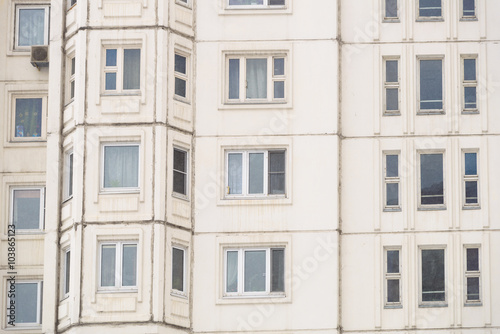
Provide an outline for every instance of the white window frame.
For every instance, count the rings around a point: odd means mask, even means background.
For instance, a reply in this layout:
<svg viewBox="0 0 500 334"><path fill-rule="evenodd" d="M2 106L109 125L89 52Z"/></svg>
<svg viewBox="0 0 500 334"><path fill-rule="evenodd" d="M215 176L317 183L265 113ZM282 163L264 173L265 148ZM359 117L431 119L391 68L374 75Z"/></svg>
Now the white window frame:
<svg viewBox="0 0 500 334"><path fill-rule="evenodd" d="M383 151L383 168L384 190L383 188L384 196L384 211L401 211L401 155L400 151ZM387 177L387 156L391 155L396 155L398 158L398 177ZM391 184L389 183L394 183L398 184L398 205L387 205L387 184Z"/></svg>
<svg viewBox="0 0 500 334"><path fill-rule="evenodd" d="M63 199L65 201L70 199L73 197L74 187L74 154L73 149L69 149L64 155L64 171L63 178L64 176ZM71 187L71 193L69 192Z"/></svg>
<svg viewBox="0 0 500 334"><path fill-rule="evenodd" d="M418 249L419 254L418 259L419 284L419 307L448 307L448 291L447 280L448 276L447 263L447 247L444 245L426 245L424 246L419 246ZM422 250L442 250L444 258L443 268L444 272L444 301L423 301L422 294L423 296L422 281Z"/></svg>
<svg viewBox="0 0 500 334"><path fill-rule="evenodd" d="M100 241L98 244L98 282L97 286L99 291L112 292L112 291L131 292L136 292L138 289L139 267L139 245L137 240L124 240L120 241ZM136 286L122 286L122 270L123 246L126 245L136 245L136 263L137 265L136 270ZM102 279L101 275L102 261L102 245L114 245L116 250L115 255L115 286L101 286Z"/></svg>
<svg viewBox="0 0 500 334"><path fill-rule="evenodd" d="M16 142L23 142L46 141L46 126L47 104L47 94L32 93L30 94L12 94L12 108L11 113L12 117L11 126L11 141ZM42 99L41 118L41 123L40 127L41 131L40 136L36 137L16 137L16 99Z"/></svg>
<svg viewBox="0 0 500 334"><path fill-rule="evenodd" d="M478 59L477 55L461 55L461 82L462 84L460 96L461 96L462 114L475 114L479 113L478 84L478 78L477 80L478 72ZM476 108L467 108L465 102L465 87L476 87ZM465 80L465 59L474 59L475 63L475 70L476 76L475 80Z"/></svg>
<svg viewBox="0 0 500 334"><path fill-rule="evenodd" d="M42 303L43 281L40 279L31 280L29 279L20 279L15 282L17 284L30 284L37 283L37 294L36 298L37 306L37 318L36 322L32 323L18 323L14 322L15 326L12 326L7 324L6 328L10 329L21 328L37 328L41 326L42 318L41 319L42 313ZM7 292L6 296L7 302L6 306L10 304L10 299ZM10 286L10 282L7 281L7 291L9 291ZM8 319L6 322L7 323Z"/></svg>
<svg viewBox="0 0 500 334"><path fill-rule="evenodd" d="M240 53L227 53L225 56L225 74L224 97L224 104L284 104L288 103L290 93L290 74L288 53L283 51L278 51L276 52L252 52L251 54L242 52ZM267 73L266 77L267 81L267 87L266 98L258 99L247 99L246 94L247 81L246 78L246 59L267 59ZM239 99L229 99L229 63L230 59L239 59ZM284 58L284 75L274 75L274 59L280 59ZM284 82L284 98L274 98L274 83L280 81Z"/></svg>
<svg viewBox="0 0 500 334"><path fill-rule="evenodd" d="M269 0L263 0L263 4L261 5L255 4L257 5L230 5L230 0L224 0L226 4L226 8L229 9L282 9L287 7L287 2L292 0L284 0L285 4L283 5L269 5Z"/></svg>
<svg viewBox="0 0 500 334"><path fill-rule="evenodd" d="M384 116L397 116L401 114L401 104L400 73L400 56L388 56L383 58L383 67L384 87L383 96L384 106L383 111L384 109ZM387 110L387 89L397 89L398 93L398 110ZM387 82L387 61L397 61L397 82Z"/></svg>
<svg viewBox="0 0 500 334"><path fill-rule="evenodd" d="M477 306L482 305L482 293L481 270L482 272L481 263L481 247L478 245L464 245L464 297L465 303L464 301L464 306ZM478 271L467 271L467 249L478 249ZM468 287L467 278L478 278L479 282L478 284L479 290L479 299L469 300L467 291Z"/></svg>
<svg viewBox="0 0 500 334"><path fill-rule="evenodd" d="M402 260L401 251L401 247L397 246L389 246L384 248L384 308L402 308L402 267L401 258ZM388 280L399 280L399 300L396 302L389 302L388 299L389 294L388 293ZM398 273L388 273L388 255L388 251L398 251L398 255L399 271Z"/></svg>
<svg viewBox="0 0 500 334"><path fill-rule="evenodd" d="M143 74L146 69L145 68L143 60L144 57L142 44L134 43L132 44L106 44L102 45L102 62L101 85L101 93L103 96L122 95L142 95L142 87L144 87L144 78ZM125 49L140 50L140 57L139 62L140 66L139 81L139 88L135 89L123 89L124 80L123 82L124 70L124 51ZM106 50L115 48L117 53L116 58L116 66L106 66ZM106 73L116 73L116 90L106 90Z"/></svg>
<svg viewBox="0 0 500 334"><path fill-rule="evenodd" d="M44 22L44 41L43 45L48 45L49 43L50 6L49 4L27 4L17 3L15 6L15 21L14 44L14 51L30 51L31 46L21 46L18 44L19 36L18 38L19 30L19 11L22 9L44 9L45 13Z"/></svg>
<svg viewBox="0 0 500 334"><path fill-rule="evenodd" d="M174 155L176 150L184 153L185 155L186 161L185 159L186 170L184 171L174 169L174 163L175 163L174 159L172 159L173 163L172 164L172 193L175 197L179 197L183 199L187 199L189 198L190 190L189 188L190 184L190 179L189 175L190 171L190 167L189 165L190 163L189 150L186 149L178 146L174 146L173 149L172 154ZM177 172L181 173L185 175L185 194L177 192L174 189L174 184L175 172Z"/></svg>
<svg viewBox="0 0 500 334"><path fill-rule="evenodd" d="M477 15L477 1L479 0L474 0L474 15L464 15L464 5L463 7L464 0L460 0L460 20L463 21L476 21L478 20Z"/></svg>
<svg viewBox="0 0 500 334"><path fill-rule="evenodd" d="M10 224L13 224L14 220L14 192L18 190L40 190L40 203L39 224L39 228L35 229L21 229L16 226L16 234L20 234L39 233L44 230L45 205L45 187L39 186L27 187L19 186L15 186L10 189L10 215L9 213Z"/></svg>
<svg viewBox="0 0 500 334"><path fill-rule="evenodd" d="M139 193L141 186L141 175L142 171L141 164L141 144L135 140L130 142L111 142L101 143L101 152L100 175L100 191L103 193ZM109 146L113 147L120 146L138 146L138 166L137 187L105 187L104 184L105 160L105 147Z"/></svg>
<svg viewBox="0 0 500 334"><path fill-rule="evenodd" d="M193 0L176 0L176 4L186 7L190 9L192 8L192 6L191 1Z"/></svg>
<svg viewBox="0 0 500 334"><path fill-rule="evenodd" d="M446 87L445 86L445 60L444 55L439 55L435 56L417 56L417 74L418 78L416 87L417 89L417 115L445 114ZM421 109L421 93L420 89L421 75L420 77L421 69L421 62L426 60L441 60L441 70L442 74L441 79L442 85L442 109Z"/></svg>
<svg viewBox="0 0 500 334"><path fill-rule="evenodd" d="M283 275L285 275L287 271L286 264L287 262L286 257L288 256L286 246L282 245L275 245L277 246L263 247L232 247L224 248L224 263L223 265L224 269L223 273L224 277L223 292L223 297L286 297L286 277L283 287L285 291L281 292L272 292L271 289L272 279L271 256L271 250L276 249L284 250L284 270ZM265 291L259 292L244 292L245 277L245 273L244 269L245 265L244 259L245 251L266 251L266 274ZM238 283L237 292L227 292L227 253L231 251L234 252L238 252Z"/></svg>
<svg viewBox="0 0 500 334"><path fill-rule="evenodd" d="M172 265L171 286L171 294L183 297L187 297L187 273L188 275L187 266L187 248L178 244L173 244L172 247ZM174 289L173 286L173 257L174 249L182 250L183 254L183 288L182 290Z"/></svg>
<svg viewBox="0 0 500 334"><path fill-rule="evenodd" d="M76 93L76 84L75 80L76 66L76 58L74 54L74 53L68 57L67 60L67 75L68 79L67 94L66 93L68 103L70 103L74 100L74 96ZM73 92L73 97L72 95Z"/></svg>
<svg viewBox="0 0 500 334"><path fill-rule="evenodd" d="M190 78L191 67L190 64L190 56L188 53L177 50L175 50L174 55L174 86L174 99L184 102L189 103L189 102L191 98L191 86L189 78ZM177 55L185 58L186 66L186 72L185 74L180 72L175 71L175 56ZM180 95L175 94L175 79L179 79L185 81L186 85L186 96L184 97Z"/></svg>
<svg viewBox="0 0 500 334"><path fill-rule="evenodd" d="M445 150L428 150L424 151L417 151L417 161L418 165L417 166L418 184L417 189L418 187L418 210L445 210L446 208L447 195L446 192L447 191L446 186L446 157ZM421 183L421 155L426 155L428 154L441 154L443 157L443 204L422 204Z"/></svg>
<svg viewBox="0 0 500 334"><path fill-rule="evenodd" d="M439 16L420 16L420 0L418 0L414 3L416 3L416 12L417 22L434 21L444 21L444 11L443 0L441 0L441 7L440 5L441 11L441 15Z"/></svg>
<svg viewBox="0 0 500 334"><path fill-rule="evenodd" d="M480 157L478 149L463 149L462 152L462 197L463 209L476 209L480 208L480 186L479 177L480 179L479 172L479 157ZM465 153L476 153L476 167L477 175L465 175ZM477 192L477 203L466 203L466 182L476 182Z"/></svg>
<svg viewBox="0 0 500 334"><path fill-rule="evenodd" d="M61 276L62 280L61 284L62 292L61 294L63 298L61 299L64 299L68 297L70 292L71 282L70 283L71 275L70 273L71 269L71 249L68 245L64 250L63 249L61 263L62 261L61 269L62 267L62 274ZM68 258L70 262L70 265L68 269L67 263Z"/></svg>
<svg viewBox="0 0 500 334"><path fill-rule="evenodd" d="M395 0L396 2L397 10L396 17L388 17L386 16L387 12L387 1L389 0L382 0L383 4L383 21L386 22L400 22L400 0Z"/></svg>
<svg viewBox="0 0 500 334"><path fill-rule="evenodd" d="M285 198L287 195L287 175L288 171L287 156L287 149L277 148L275 149L260 149L238 150L225 150L225 198L231 199L246 198ZM269 194L269 160L268 158L269 152L284 152L285 158L285 194ZM249 153L260 153L264 154L263 187L263 194L248 194L249 182ZM242 154L242 194L229 194L229 154Z"/></svg>

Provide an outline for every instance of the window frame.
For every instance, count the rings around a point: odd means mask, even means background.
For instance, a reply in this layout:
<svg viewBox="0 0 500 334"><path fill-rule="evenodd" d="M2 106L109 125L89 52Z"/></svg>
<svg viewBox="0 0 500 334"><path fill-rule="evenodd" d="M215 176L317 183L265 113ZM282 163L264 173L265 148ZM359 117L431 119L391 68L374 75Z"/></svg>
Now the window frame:
<svg viewBox="0 0 500 334"><path fill-rule="evenodd" d="M384 248L384 308L402 308L402 267L401 258L402 260L401 252L402 250L400 246L388 246ZM389 295L388 290L388 280L399 280L399 300L396 302L388 302ZM398 268L399 272L397 273L388 273L388 251L398 251L398 264L399 264Z"/></svg>
<svg viewBox="0 0 500 334"><path fill-rule="evenodd" d="M480 175L479 170L480 172L479 166L480 168L479 160L480 156L479 153L479 149L462 149L462 157L461 161L462 167L462 209L480 209ZM466 175L465 172L466 169L465 164L465 154L470 154L468 153L472 153L476 154L476 175ZM466 203L467 198L466 195L466 182L476 182L477 194L477 203Z"/></svg>
<svg viewBox="0 0 500 334"><path fill-rule="evenodd" d="M42 142L46 141L46 123L47 108L48 98L47 94L39 93L35 93L21 94L12 94L12 103L11 114L12 118L11 123L11 142L21 143L22 142ZM41 99L42 101L40 127L40 136L34 137L22 136L16 136L16 125L17 99Z"/></svg>
<svg viewBox="0 0 500 334"><path fill-rule="evenodd" d="M397 116L401 115L401 90L400 83L401 79L400 72L400 56L383 56L383 82L384 86L383 93L383 104L384 116ZM398 94L397 99L398 106L397 110L387 110L387 89L397 89ZM387 61L397 61L397 82L391 82L387 81Z"/></svg>
<svg viewBox="0 0 500 334"><path fill-rule="evenodd" d="M440 7L441 11L441 15L439 16L420 16L420 1L422 0L418 0L417 2L416 0L416 12L417 22L427 22L429 21L434 22L438 21L439 22L444 21L444 11L443 0L440 0L441 4Z"/></svg>
<svg viewBox="0 0 500 334"><path fill-rule="evenodd" d="M20 323L14 322L15 326L9 325L6 320L6 329L25 328L37 328L41 327L42 323L42 306L43 280L41 279L16 279L15 284L37 284L37 294L36 298L37 308L36 314L37 318L37 322L27 323ZM10 304L10 299L7 292L6 296L7 302L6 306ZM8 292L10 284L7 280L6 288ZM17 286L16 289L17 291Z"/></svg>
<svg viewBox="0 0 500 334"><path fill-rule="evenodd" d="M129 95L133 96L138 95L142 95L142 91L145 83L143 73L145 71L143 59L144 58L143 51L143 47L142 43L126 43L118 44L103 44L101 47L102 51L101 60L102 58L101 79L101 96L118 96ZM140 50L139 67L139 87L132 89L124 89L124 50ZM115 84L116 85L115 90L106 90L106 73L116 73ZM106 51L116 49L116 66L106 66Z"/></svg>
<svg viewBox="0 0 500 334"><path fill-rule="evenodd" d="M225 105L241 105L286 104L290 102L290 87L291 79L289 61L289 51L254 51L252 52L229 52L225 54L224 61L224 82L224 96L223 100ZM246 67L249 59L267 59L266 88L266 98L247 98L247 91ZM238 84L238 99L230 99L229 94L230 88L229 84L230 80L230 66L229 64L231 59L238 59L239 63ZM284 59L284 75L274 75L274 59ZM274 98L274 82L284 82L284 98Z"/></svg>
<svg viewBox="0 0 500 334"><path fill-rule="evenodd" d="M74 152L72 148L65 152L64 157L64 173L63 177L64 177L63 181L64 185L63 190L63 201L69 200L73 198L74 186Z"/></svg>
<svg viewBox="0 0 500 334"><path fill-rule="evenodd" d="M71 278L70 272L71 270L71 248L68 246L63 249L62 254L62 267L62 273L61 278L62 276L62 282L61 286L62 290L61 294L62 296L61 300L63 300L69 297L70 290L71 284L70 280ZM68 266L69 263L69 268Z"/></svg>
<svg viewBox="0 0 500 334"><path fill-rule="evenodd" d="M76 58L74 54L73 54L68 57L67 58L67 68L68 86L66 97L67 95L67 102L68 104L75 100L74 99L74 98L76 90L75 84L76 85L75 79L76 75Z"/></svg>
<svg viewBox="0 0 500 334"><path fill-rule="evenodd" d="M226 7L226 9L237 9L235 10L244 9L273 9L283 9L287 8L287 2L292 0L284 0L284 5L269 5L269 0L263 0L263 4L261 5L230 5L230 0L224 0Z"/></svg>
<svg viewBox="0 0 500 334"><path fill-rule="evenodd" d="M187 286L188 280L187 273L188 275L187 266L187 247L174 243L171 248L172 250L172 260L171 283L171 295L173 295L181 297L187 297ZM183 289L181 290L175 289L173 286L173 281L174 273L173 275L174 268L173 263L174 249L177 249L183 252Z"/></svg>
<svg viewBox="0 0 500 334"><path fill-rule="evenodd" d="M270 198L286 198L288 189L287 180L288 167L287 158L287 148L278 148L262 149L253 148L249 149L228 149L224 150L225 164L225 176L224 199L234 199L251 198L255 199ZM284 176L284 194L269 194L269 152L284 152L284 163L285 167ZM248 194L249 182L249 155L253 153L264 153L263 174L263 194ZM242 189L242 194L229 194L229 154L242 154L242 167L241 171L242 177L241 183Z"/></svg>
<svg viewBox="0 0 500 334"><path fill-rule="evenodd" d="M462 110L462 114L479 114L478 83L478 78L477 80L478 72L478 58L477 54L475 55L461 55L461 91L460 93ZM473 86L476 90L475 98L476 108L467 108L465 100L465 89ZM465 80L465 60L469 59L474 59L475 65L475 80Z"/></svg>
<svg viewBox="0 0 500 334"><path fill-rule="evenodd" d="M447 249L446 245L425 245L418 247L419 254L418 259L419 285L419 297L418 301L419 303L419 307L448 307L448 293L447 280L448 276L447 263ZM422 251L427 250L443 250L443 262L444 284L444 301L423 301L423 297L422 276L423 275L422 268Z"/></svg>
<svg viewBox="0 0 500 334"><path fill-rule="evenodd" d="M97 286L98 292L137 292L139 287L138 281L139 277L139 244L138 240L116 240L98 241L98 269ZM123 268L122 264L123 256L123 245L136 245L136 261L135 286L122 286L123 272ZM102 245L115 245L115 286L102 286Z"/></svg>
<svg viewBox="0 0 500 334"><path fill-rule="evenodd" d="M482 257L480 245L464 245L464 306L482 306L482 286L481 273L482 269L481 262L481 257ZM467 271L467 249L477 249L478 253L478 271ZM467 278L478 278L479 298L477 299L473 299L469 300L467 291L468 287L468 282Z"/></svg>
<svg viewBox="0 0 500 334"><path fill-rule="evenodd" d="M16 226L16 234L25 234L40 233L44 230L45 208L45 186L14 186L10 188L10 207L9 220L9 224L14 224L14 192L21 190L40 190L40 209L38 227L40 228L34 229L22 229Z"/></svg>
<svg viewBox="0 0 500 334"><path fill-rule="evenodd" d="M190 183L190 169L189 162L190 164L189 150L178 146L174 146L172 153L173 157L172 170L172 195L184 199L189 199L190 191L189 187ZM180 193L175 191L174 187L175 181L174 182L175 176L175 172L181 173L185 175L185 193ZM175 162L174 156L176 150L185 154L185 166L186 170L184 171L177 170L174 168Z"/></svg>
<svg viewBox="0 0 500 334"><path fill-rule="evenodd" d="M174 99L186 103L190 103L191 97L191 84L189 79L191 70L190 62L191 56L187 53L176 49L174 53L174 71L173 69L174 76ZM186 68L186 73L179 72L175 71L175 56L180 56L185 58ZM185 81L186 87L186 96L177 95L175 92L175 80L177 79Z"/></svg>
<svg viewBox="0 0 500 334"><path fill-rule="evenodd" d="M223 248L223 298L245 298L272 297L279 298L286 297L287 291L286 279L284 279L283 286L283 291L271 291L272 287L272 268L271 264L272 260L272 250L283 250L283 276L285 276L287 268L287 249L286 245L272 245L274 246L236 247L232 247L230 246ZM245 251L266 251L265 276L265 291L255 291L245 292L244 290L245 276ZM227 292L227 256L228 252L238 252L238 260L237 277L238 281L237 286L237 292Z"/></svg>
<svg viewBox="0 0 500 334"><path fill-rule="evenodd" d="M101 147L100 180L100 193L139 193L141 188L141 174L142 170L141 165L141 143L137 141L132 141L128 142L124 141L118 142L107 142L101 143ZM137 176L137 187L105 187L104 183L105 163L105 147L110 146L114 147L119 146L138 146L138 159L137 163L138 167Z"/></svg>
<svg viewBox="0 0 500 334"><path fill-rule="evenodd" d="M438 55L434 56L417 56L417 83L416 87L417 91L417 115L444 115L445 113L446 92L445 81L445 65L444 61L445 59L444 55ZM421 92L420 88L421 80L421 61L425 61L428 60L441 60L441 83L442 105L442 109L421 109Z"/></svg>
<svg viewBox="0 0 500 334"><path fill-rule="evenodd" d="M418 159L418 169L417 173L418 177L418 211L431 210L446 210L446 202L447 198L446 193L446 159L445 150L428 150L424 151L417 151ZM421 155L431 155L433 154L441 154L443 162L442 168L443 172L443 204L422 204L422 196L421 192L422 188L421 161Z"/></svg>
<svg viewBox="0 0 500 334"><path fill-rule="evenodd" d="M49 36L50 14L50 4L45 4L41 3L37 4L33 4L15 3L15 16L14 39L14 44L13 51L20 51L29 52L31 49L31 45L27 46L19 46L19 25L20 21L19 17L19 13L21 9L44 9L44 43L41 45L49 45Z"/></svg>
<svg viewBox="0 0 500 334"><path fill-rule="evenodd" d="M478 20L477 13L477 0L473 0L474 2L474 14L472 15L465 15L464 10L464 1L466 0L460 0L460 21L476 21Z"/></svg>
<svg viewBox="0 0 500 334"><path fill-rule="evenodd" d="M384 201L384 211L386 212L397 211L401 211L401 151L383 151L383 173L384 187L383 191L384 195L383 197ZM398 184L398 205L387 205L387 184ZM391 156L394 155L398 157L398 176L392 177L387 176L387 156Z"/></svg>
<svg viewBox="0 0 500 334"><path fill-rule="evenodd" d="M385 14L387 14L387 4L388 0L383 0L383 22L393 22L395 23L400 22L400 5L399 0L393 0L396 1L396 16L394 17L389 17Z"/></svg>

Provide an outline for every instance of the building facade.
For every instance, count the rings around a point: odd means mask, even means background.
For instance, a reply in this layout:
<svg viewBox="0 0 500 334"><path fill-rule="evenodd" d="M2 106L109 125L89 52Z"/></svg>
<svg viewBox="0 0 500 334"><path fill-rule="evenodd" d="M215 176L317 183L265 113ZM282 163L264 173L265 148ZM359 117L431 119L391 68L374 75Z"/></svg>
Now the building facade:
<svg viewBox="0 0 500 334"><path fill-rule="evenodd" d="M500 277L496 200L500 183L494 172L498 134L495 107L500 97L498 56L500 33L494 18L500 7L496 0L374 0L365 2L318 0L313 4L299 0L63 0L7 0L0 3L0 66L3 143L0 147L1 280L0 333L298 333L500 333L500 291L494 284Z"/></svg>

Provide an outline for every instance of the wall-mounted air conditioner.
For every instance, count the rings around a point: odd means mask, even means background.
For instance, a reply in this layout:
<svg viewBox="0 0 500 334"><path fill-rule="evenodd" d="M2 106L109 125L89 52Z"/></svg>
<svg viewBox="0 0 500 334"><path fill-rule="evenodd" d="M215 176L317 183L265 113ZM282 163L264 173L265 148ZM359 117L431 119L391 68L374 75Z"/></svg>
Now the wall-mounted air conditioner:
<svg viewBox="0 0 500 334"><path fill-rule="evenodd" d="M43 45L37 46L33 45L32 47L31 45L31 64L35 67L44 67L49 65L49 46L47 45Z"/></svg>

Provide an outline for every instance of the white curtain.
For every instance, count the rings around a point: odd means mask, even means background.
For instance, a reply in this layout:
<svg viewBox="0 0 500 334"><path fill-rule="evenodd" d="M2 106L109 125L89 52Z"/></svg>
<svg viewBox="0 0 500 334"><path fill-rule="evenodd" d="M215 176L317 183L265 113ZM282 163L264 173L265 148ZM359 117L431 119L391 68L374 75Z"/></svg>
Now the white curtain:
<svg viewBox="0 0 500 334"><path fill-rule="evenodd" d="M237 292L238 286L238 252L236 251L228 251L227 254L227 266L226 271L227 275L226 280L226 292Z"/></svg>
<svg viewBox="0 0 500 334"><path fill-rule="evenodd" d="M124 49L124 66L123 89L140 89L140 49Z"/></svg>
<svg viewBox="0 0 500 334"><path fill-rule="evenodd" d="M138 162L139 146L106 146L104 154L104 188L123 187L138 187Z"/></svg>
<svg viewBox="0 0 500 334"><path fill-rule="evenodd" d="M44 45L45 9L19 9L19 21L18 44L19 46Z"/></svg>
<svg viewBox="0 0 500 334"><path fill-rule="evenodd" d="M230 194L242 194L242 153L234 153L232 154L228 154L228 185Z"/></svg>
<svg viewBox="0 0 500 334"><path fill-rule="evenodd" d="M246 64L247 93L247 99L267 99L267 59L247 59Z"/></svg>

